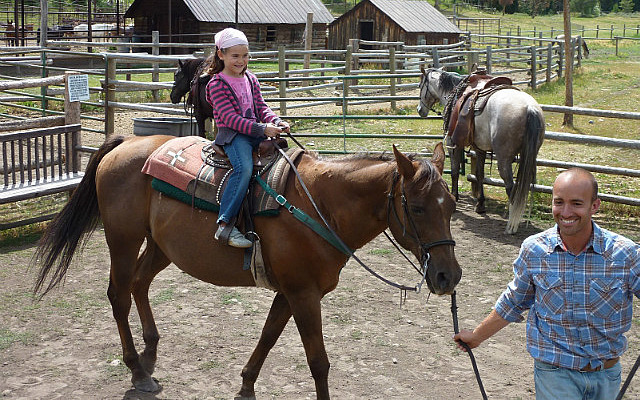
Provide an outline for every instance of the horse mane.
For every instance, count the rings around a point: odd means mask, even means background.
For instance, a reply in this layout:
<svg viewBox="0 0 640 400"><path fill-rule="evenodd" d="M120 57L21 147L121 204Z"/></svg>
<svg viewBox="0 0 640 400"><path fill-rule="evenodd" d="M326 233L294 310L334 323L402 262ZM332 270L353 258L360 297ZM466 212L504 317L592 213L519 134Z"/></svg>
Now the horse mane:
<svg viewBox="0 0 640 400"><path fill-rule="evenodd" d="M205 62L206 58L202 57L198 57L200 58L190 59L185 61L184 60L182 69L183 69L186 75L192 78L197 72L201 65Z"/></svg>
<svg viewBox="0 0 640 400"><path fill-rule="evenodd" d="M357 153L339 158L328 158L324 160L337 163L355 163L363 161L376 162L395 162L395 156L389 152L375 153ZM417 161L421 163L422 168L419 168L416 180L419 181L425 179L424 187L428 187L440 179L440 175L436 168L432 163L425 159L421 158L416 153L408 153L407 156L411 161Z"/></svg>
<svg viewBox="0 0 640 400"><path fill-rule="evenodd" d="M445 93L449 93L455 89L458 85L464 78L458 74L448 73L444 72L440 74L439 80L439 84Z"/></svg>

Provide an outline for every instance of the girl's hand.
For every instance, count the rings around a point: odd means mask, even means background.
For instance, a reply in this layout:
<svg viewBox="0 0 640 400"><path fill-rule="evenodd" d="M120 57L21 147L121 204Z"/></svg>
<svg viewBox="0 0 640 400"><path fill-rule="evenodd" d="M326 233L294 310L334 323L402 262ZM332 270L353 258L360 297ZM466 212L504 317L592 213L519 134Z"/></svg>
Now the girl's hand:
<svg viewBox="0 0 640 400"><path fill-rule="evenodd" d="M287 122L283 121L280 121L278 125L278 126L282 128L282 132L289 133L290 133L290 126Z"/></svg>
<svg viewBox="0 0 640 400"><path fill-rule="evenodd" d="M271 123L267 123L265 129L265 135L268 137L275 138L279 137L280 134L283 130L284 129Z"/></svg>

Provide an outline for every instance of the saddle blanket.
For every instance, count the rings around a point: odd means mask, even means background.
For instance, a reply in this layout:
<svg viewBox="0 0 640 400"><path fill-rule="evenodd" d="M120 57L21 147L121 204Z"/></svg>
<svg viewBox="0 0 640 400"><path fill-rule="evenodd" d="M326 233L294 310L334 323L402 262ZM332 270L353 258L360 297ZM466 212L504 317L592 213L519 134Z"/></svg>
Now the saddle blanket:
<svg viewBox="0 0 640 400"><path fill-rule="evenodd" d="M230 166L213 166L206 164L203 160L203 148L211 143L209 140L196 136L188 136L171 139L154 151L144 164L142 172L155 178L152 183L153 188L166 194L171 197L182 201L195 207L211 211L218 211L222 193L227 183L231 171ZM287 160L278 153L275 161L270 165L264 166L258 173L264 181L278 193L283 193L285 188L286 180L291 168ZM251 192L252 214L263 215L278 215L280 206L273 197L256 184ZM293 162L304 151L295 147L287 151L287 155Z"/></svg>

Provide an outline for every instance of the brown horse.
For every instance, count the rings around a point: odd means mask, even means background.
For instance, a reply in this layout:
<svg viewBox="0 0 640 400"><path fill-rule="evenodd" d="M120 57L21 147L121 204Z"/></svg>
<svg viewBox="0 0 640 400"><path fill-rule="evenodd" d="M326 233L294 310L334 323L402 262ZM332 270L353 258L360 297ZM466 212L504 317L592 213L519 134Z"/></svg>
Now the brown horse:
<svg viewBox="0 0 640 400"><path fill-rule="evenodd" d="M149 303L148 290L153 278L171 263L198 279L221 286L255 286L251 272L242 269L243 250L219 244L213 237L216 214L196 209L151 189L151 177L140 172L147 157L157 148L172 138L168 136L117 137L104 143L89 162L83 180L65 207L51 223L44 234L34 257L41 265L35 290L43 295L63 280L75 251L89 236L101 218L111 258L111 268L108 295L121 338L124 361L131 371L134 388L144 391L158 391L160 385L151 377L155 366L159 336ZM461 277L461 270L455 257L450 228L450 219L456 204L441 175L445 159L442 144L437 144L432 161L410 159L393 147L395 157L352 156L339 160L323 160L307 152L297 159L297 168L318 208L338 235L350 249L358 249L388 228L399 244L412 252L426 270L427 285L432 293L451 294ZM283 209L277 217L255 217L255 230L261 239L263 256L269 278L277 290L258 343L242 372L242 385L237 398L255 398L254 385L264 361L292 315L302 340L319 399L329 399L328 375L329 365L322 334L321 299L338 285L340 271L349 258L294 218L293 214ZM319 217L296 177L289 177L283 194L289 202L319 221ZM136 303L143 330L144 352L137 354L128 320L132 296ZM144 240L147 246L140 252Z"/></svg>

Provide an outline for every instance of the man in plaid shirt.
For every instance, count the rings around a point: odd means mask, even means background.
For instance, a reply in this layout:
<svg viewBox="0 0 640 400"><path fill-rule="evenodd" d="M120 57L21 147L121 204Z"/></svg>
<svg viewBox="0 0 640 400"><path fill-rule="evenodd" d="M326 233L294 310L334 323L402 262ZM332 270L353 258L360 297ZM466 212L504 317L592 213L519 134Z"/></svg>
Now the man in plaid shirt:
<svg viewBox="0 0 640 400"><path fill-rule="evenodd" d="M631 327L633 295L640 297L640 246L625 237L599 227L591 218L600 206L597 182L592 174L582 169L573 168L559 174L553 186L552 211L556 226L526 239L514 264L514 278L496 302L495 309L472 331L465 330L454 336L454 340L466 342L471 349L476 347L511 322L521 322L524 311L529 310L527 321L527 349L534 359L534 376L537 400L615 399L621 382L621 370L619 359L628 346L624 333Z"/></svg>

